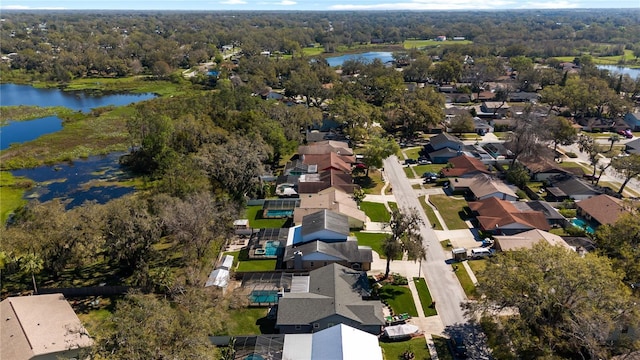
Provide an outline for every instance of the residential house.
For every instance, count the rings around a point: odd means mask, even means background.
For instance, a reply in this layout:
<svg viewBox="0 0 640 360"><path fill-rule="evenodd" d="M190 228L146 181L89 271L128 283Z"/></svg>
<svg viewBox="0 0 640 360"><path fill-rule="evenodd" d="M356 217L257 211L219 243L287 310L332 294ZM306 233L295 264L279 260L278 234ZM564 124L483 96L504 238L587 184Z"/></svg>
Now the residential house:
<svg viewBox="0 0 640 360"><path fill-rule="evenodd" d="M257 233L253 234L249 241L248 250L249 248L248 254L250 259L275 259L282 257L290 232L290 228L265 228L259 230Z"/></svg>
<svg viewBox="0 0 640 360"><path fill-rule="evenodd" d="M474 117L473 119L474 127L474 132L480 135L484 135L486 134L494 131L494 128L485 120L478 117Z"/></svg>
<svg viewBox="0 0 640 360"><path fill-rule="evenodd" d="M300 155L304 164L317 164L317 170L320 171L331 169L339 170L345 173L351 173L351 164L355 163L355 157L350 155L342 156L336 153L332 152L328 154L306 154Z"/></svg>
<svg viewBox="0 0 640 360"><path fill-rule="evenodd" d="M490 172L485 164L481 161L476 158L465 155L462 155L449 159L448 163L450 167L443 168L441 171L442 176L447 177L471 177L482 173L486 174L490 174Z"/></svg>
<svg viewBox="0 0 640 360"><path fill-rule="evenodd" d="M302 224L291 228L284 251L283 264L288 269L303 269L310 270L325 266L331 263L339 263L345 266L356 269L369 270L372 262L372 251L370 247L358 245L357 238L350 236L349 221L347 216L328 210L321 210L303 217Z"/></svg>
<svg viewBox="0 0 640 360"><path fill-rule="evenodd" d="M510 107L508 103L500 101L484 101L480 107L480 112L477 113L477 116L482 118L487 116L492 117L504 117L510 109Z"/></svg>
<svg viewBox="0 0 640 360"><path fill-rule="evenodd" d="M462 141L456 137L445 132L429 138L429 143L424 148L424 152L426 152L433 163L445 163L452 158L461 155L464 145Z"/></svg>
<svg viewBox="0 0 640 360"><path fill-rule="evenodd" d="M93 346L93 341L85 329L74 311L62 294L55 294L39 295L7 298L0 303L0 311L2 319L0 358L15 360L40 359L68 359L80 357L81 349Z"/></svg>
<svg viewBox="0 0 640 360"><path fill-rule="evenodd" d="M626 143L625 146L625 151L626 153L640 155L640 138L636 139Z"/></svg>
<svg viewBox="0 0 640 360"><path fill-rule="evenodd" d="M577 202L577 215L590 223L594 229L601 225L607 225L614 224L619 218L623 214L628 211L624 209L622 201L621 200L605 194L601 194L582 201Z"/></svg>
<svg viewBox="0 0 640 360"><path fill-rule="evenodd" d="M333 130L327 131L310 130L306 132L306 140L308 144L330 140L339 140L343 139L345 141L344 135Z"/></svg>
<svg viewBox="0 0 640 360"><path fill-rule="evenodd" d="M494 248L499 251L509 251L527 249L531 249L536 244L542 241L545 241L551 245L556 246L560 246L573 251L574 249L564 241L562 237L539 229L534 229L514 235L500 235L494 236L495 241Z"/></svg>
<svg viewBox="0 0 640 360"><path fill-rule="evenodd" d="M454 191L464 191L468 192L471 198L475 200L481 200L493 197L503 200L511 201L515 201L519 198L510 187L502 181L494 178L486 174L479 174L469 178L456 178L450 182L451 189Z"/></svg>
<svg viewBox="0 0 640 360"><path fill-rule="evenodd" d="M300 176L298 180L296 192L301 195L304 194L314 194L328 188L333 187L353 195L354 189L359 188L359 185L353 183L353 179L351 175L343 172L344 171L333 169L329 169L320 172L319 174L309 174Z"/></svg>
<svg viewBox="0 0 640 360"><path fill-rule="evenodd" d="M479 224L480 229L495 234L511 235L534 229L547 230L551 229L543 213L538 211L521 211L511 202L492 197L489 197L483 200L469 202L469 208L477 214L476 218Z"/></svg>
<svg viewBox="0 0 640 360"><path fill-rule="evenodd" d="M318 172L318 164L310 164L304 163L302 158L296 158L286 163L283 171L283 175L286 176L292 175L293 176L299 176L305 174L312 174Z"/></svg>
<svg viewBox="0 0 640 360"><path fill-rule="evenodd" d="M640 112L636 112L634 113L627 113L624 118L624 121L632 131L640 131Z"/></svg>
<svg viewBox="0 0 640 360"><path fill-rule="evenodd" d="M584 200L600 194L602 193L581 179L574 176L569 176L561 175L548 178L547 181L549 181L551 185L546 187L548 197L555 201L563 201L567 199L572 199L576 201Z"/></svg>
<svg viewBox="0 0 640 360"><path fill-rule="evenodd" d="M531 180L538 181L543 181L551 177L559 175L571 175L572 173L566 169L558 166L553 162L548 160L548 159L537 156L535 157L528 157L519 159L519 162L526 168L529 173Z"/></svg>
<svg viewBox="0 0 640 360"><path fill-rule="evenodd" d="M509 150L501 143L487 143L482 145L482 148L495 159L509 159L513 157L513 153Z"/></svg>
<svg viewBox="0 0 640 360"><path fill-rule="evenodd" d="M528 201L522 202L518 201L513 203L519 210L524 212L531 211L538 211L543 213L546 219L548 224L552 227L563 227L569 224L565 217L560 214L556 209L547 202L543 201L534 200L532 201Z"/></svg>
<svg viewBox="0 0 640 360"><path fill-rule="evenodd" d="M338 324L317 332L306 334L265 334L249 336L213 336L209 338L212 345L222 348L233 346L234 359L271 359L322 360L330 359L343 360L357 360L364 359L383 360L382 351L377 336L354 328L344 324Z"/></svg>
<svg viewBox="0 0 640 360"><path fill-rule="evenodd" d="M343 141L327 140L323 140L307 145L302 145L298 147L298 155L317 154L324 154L335 153L339 155L346 156L354 156L353 150L349 147L348 143Z"/></svg>
<svg viewBox="0 0 640 360"><path fill-rule="evenodd" d="M528 92L521 91L517 92L513 92L509 94L509 102L531 102L535 103L539 100L540 96L537 92Z"/></svg>
<svg viewBox="0 0 640 360"><path fill-rule="evenodd" d="M309 275L309 284L307 292L285 292L279 300L277 314L276 327L281 334L297 334L317 332L331 327L337 324L344 324L368 333L376 335L380 334L385 323L382 308L382 303L378 300L371 300L371 291L366 272L353 270L338 264L331 264L312 271Z"/></svg>
<svg viewBox="0 0 640 360"><path fill-rule="evenodd" d="M348 216L349 221L349 228L363 229L365 222L369 221L365 213L359 209L357 203L350 194L336 188L331 187L321 191L316 194L306 194L300 198L300 206L294 210L294 224L301 224L304 216L326 209Z"/></svg>

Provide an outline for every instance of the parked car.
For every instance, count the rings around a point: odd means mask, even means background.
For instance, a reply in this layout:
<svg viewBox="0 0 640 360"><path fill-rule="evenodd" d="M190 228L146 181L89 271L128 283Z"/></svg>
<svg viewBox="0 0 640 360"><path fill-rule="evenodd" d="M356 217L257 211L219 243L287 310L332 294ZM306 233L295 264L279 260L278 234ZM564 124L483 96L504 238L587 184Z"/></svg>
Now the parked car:
<svg viewBox="0 0 640 360"><path fill-rule="evenodd" d="M459 359L465 359L468 357L467 352L466 345L464 344L464 340L462 336L460 334L456 334L451 337L449 342L451 347L451 350L454 356Z"/></svg>
<svg viewBox="0 0 640 360"><path fill-rule="evenodd" d="M415 159L409 158L405 160L404 164L406 165L417 164L418 161Z"/></svg>
<svg viewBox="0 0 640 360"><path fill-rule="evenodd" d="M426 158L421 157L421 158L418 159L418 164L423 165L431 164L432 162Z"/></svg>
<svg viewBox="0 0 640 360"><path fill-rule="evenodd" d="M633 138L633 134L631 130L632 129L627 129L623 130L619 130L618 133L618 134L623 136L629 139Z"/></svg>
<svg viewBox="0 0 640 360"><path fill-rule="evenodd" d="M436 173L430 172L426 172L422 174L422 178L424 179L424 183L429 183L434 182L438 180L438 176Z"/></svg>
<svg viewBox="0 0 640 360"><path fill-rule="evenodd" d="M493 256L493 251L488 248L475 248L470 250L470 258L473 259L481 259Z"/></svg>

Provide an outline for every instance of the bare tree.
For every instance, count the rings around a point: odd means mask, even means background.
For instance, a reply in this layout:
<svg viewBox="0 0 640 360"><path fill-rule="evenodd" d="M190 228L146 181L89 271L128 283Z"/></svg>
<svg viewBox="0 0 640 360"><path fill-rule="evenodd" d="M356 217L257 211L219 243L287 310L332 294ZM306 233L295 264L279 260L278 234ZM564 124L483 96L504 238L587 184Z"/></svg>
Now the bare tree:
<svg viewBox="0 0 640 360"><path fill-rule="evenodd" d="M407 213L403 213L394 208L391 214L391 219L389 225L391 229L391 233L384 241L383 246L383 250L387 260L384 279L388 278L390 270L390 264L393 259L406 251L409 257L417 260L426 258L426 251L422 242L422 238L420 232L420 226L424 223L415 209L411 209Z"/></svg>

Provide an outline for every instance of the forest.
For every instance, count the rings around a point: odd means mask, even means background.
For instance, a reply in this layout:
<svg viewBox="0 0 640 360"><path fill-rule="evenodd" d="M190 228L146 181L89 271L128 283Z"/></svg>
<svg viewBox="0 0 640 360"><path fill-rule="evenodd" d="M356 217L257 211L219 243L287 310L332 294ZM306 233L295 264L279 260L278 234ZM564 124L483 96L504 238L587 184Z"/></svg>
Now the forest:
<svg viewBox="0 0 640 360"><path fill-rule="evenodd" d="M0 169L5 171L77 159L74 154L93 155L126 150L120 163L135 176L136 193L103 204L88 203L69 209L62 201L30 201L16 208L2 233L0 264L3 296L34 291L41 287L82 287L102 284L131 286L137 291L113 299L108 317L97 322L96 347L89 351L97 358L219 358L223 355L208 342L208 335L228 335L229 311L246 307L243 301L201 288L204 280L232 233L232 221L243 216L247 200L274 196L273 188L259 180L259 175L276 175L305 140L305 132L325 121L334 121L357 151L366 155L360 180L369 180L369 168L381 167L376 150L391 143L412 140L441 127L445 114L445 98L437 86L462 84L462 93L477 94L506 76L508 84L496 91L496 100L504 103L515 92L538 92L541 103L527 105L507 142L517 157L577 140L566 121L619 120L640 101L640 79L599 69L599 63L640 67L640 9L596 11L551 10L488 12L265 12L127 12L3 11L0 27L0 82L98 93L155 92L159 97L122 108L106 107L85 114L61 109L27 109L2 106L1 120L36 118L45 110L61 117L65 125L59 137L12 146L0 153ZM529 280L543 285L547 279L536 270L547 265L531 254L502 256L482 274L489 301L521 307L521 321L497 325L483 317L495 354L503 352L505 358L603 358L639 349L639 343L609 344L606 333L582 334L576 329L599 322L609 324L620 318L591 308L583 302L560 311L550 299L541 299L530 314L523 311L532 304L520 301L508 286L523 288ZM612 296L598 292L605 310L624 309L624 316L635 320L639 313L628 306L639 296L625 284L640 283L638 219L628 215L614 225L603 226L593 237L600 249L584 263L543 248L549 259L560 259L553 284L587 297L600 290L596 287L579 287L587 270L609 284ZM393 51L394 67L377 61L348 60L336 71L325 59L332 55L375 50ZM634 178L640 174L640 162L633 157L613 163ZM523 264L509 281L500 282L500 266ZM34 184L24 180L1 185L22 192ZM481 301L473 311L487 315L493 304ZM443 35L465 39L440 43L431 40ZM563 70L566 62L581 68L578 74ZM163 342L158 329L181 341ZM289 102L266 99L275 90ZM453 126L464 132L470 117ZM572 303L571 294L563 292L563 302ZM408 84L427 84L408 91ZM557 312L536 318L550 308Z"/></svg>

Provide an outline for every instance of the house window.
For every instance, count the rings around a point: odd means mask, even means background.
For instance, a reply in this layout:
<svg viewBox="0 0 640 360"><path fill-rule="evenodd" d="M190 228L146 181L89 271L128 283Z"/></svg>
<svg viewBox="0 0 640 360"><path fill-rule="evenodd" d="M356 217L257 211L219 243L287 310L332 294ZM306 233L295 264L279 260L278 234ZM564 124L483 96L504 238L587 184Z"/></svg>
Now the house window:
<svg viewBox="0 0 640 360"><path fill-rule="evenodd" d="M301 330L301 325L295 325L295 330Z"/></svg>
<svg viewBox="0 0 640 360"><path fill-rule="evenodd" d="M314 262L310 262L310 267L313 267L314 266Z"/></svg>
<svg viewBox="0 0 640 360"><path fill-rule="evenodd" d="M318 323L314 323L313 326L314 329L318 329L320 326L320 324Z"/></svg>

